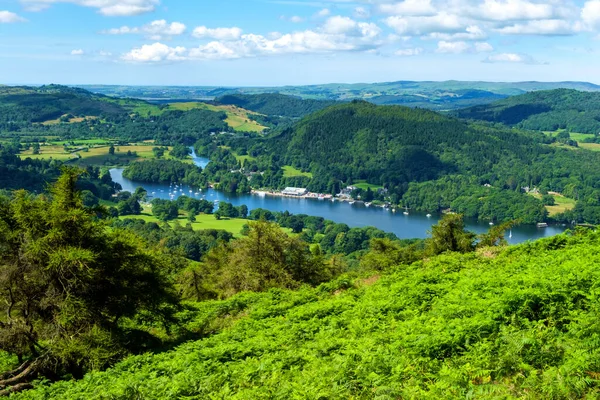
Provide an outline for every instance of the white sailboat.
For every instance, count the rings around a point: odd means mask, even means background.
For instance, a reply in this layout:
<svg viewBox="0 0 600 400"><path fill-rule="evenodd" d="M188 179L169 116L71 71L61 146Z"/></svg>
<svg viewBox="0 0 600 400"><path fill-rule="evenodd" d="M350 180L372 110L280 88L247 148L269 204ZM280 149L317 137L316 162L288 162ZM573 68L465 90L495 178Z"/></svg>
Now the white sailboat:
<svg viewBox="0 0 600 400"><path fill-rule="evenodd" d="M512 238L512 228L509 233L509 238Z"/></svg>

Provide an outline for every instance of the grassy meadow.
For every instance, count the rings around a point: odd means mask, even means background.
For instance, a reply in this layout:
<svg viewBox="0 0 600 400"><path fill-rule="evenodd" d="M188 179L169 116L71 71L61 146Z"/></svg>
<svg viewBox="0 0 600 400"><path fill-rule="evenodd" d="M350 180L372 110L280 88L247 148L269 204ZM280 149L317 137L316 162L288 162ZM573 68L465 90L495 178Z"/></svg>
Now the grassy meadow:
<svg viewBox="0 0 600 400"><path fill-rule="evenodd" d="M284 173L284 177L297 177L301 176L311 178L313 177L312 173L308 172L304 172L297 169L291 166L284 166L283 168L282 166Z"/></svg>
<svg viewBox="0 0 600 400"><path fill-rule="evenodd" d="M51 159L65 161L70 160L74 163L84 166L93 165L121 165L136 161L155 158L154 154L152 150L155 146L151 143L144 143L115 146L115 152L113 156L109 154L110 145L108 141L99 139L51 142L40 145L40 154L34 154L32 149L24 151L19 154L20 158L45 159ZM171 147L165 154L164 158L169 159ZM63 145L73 143L76 145L69 145L66 149ZM131 155L127 154L131 151Z"/></svg>

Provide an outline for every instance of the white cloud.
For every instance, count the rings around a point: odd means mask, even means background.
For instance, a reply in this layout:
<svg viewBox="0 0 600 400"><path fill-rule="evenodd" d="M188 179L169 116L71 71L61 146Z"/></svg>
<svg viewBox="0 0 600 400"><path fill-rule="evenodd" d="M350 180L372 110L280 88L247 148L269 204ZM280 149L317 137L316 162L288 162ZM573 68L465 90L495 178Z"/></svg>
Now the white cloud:
<svg viewBox="0 0 600 400"><path fill-rule="evenodd" d="M314 16L316 18L324 18L330 15L331 13L331 11L329 9L325 8L317 12Z"/></svg>
<svg viewBox="0 0 600 400"><path fill-rule="evenodd" d="M101 32L101 33L113 35L132 34L143 34L147 37L153 40L159 40L165 37L177 36L183 34L187 28L183 23L177 22L168 23L166 20L156 20L141 27L133 27L123 26L119 28L114 28Z"/></svg>
<svg viewBox="0 0 600 400"><path fill-rule="evenodd" d="M475 44L475 51L478 53L488 52L492 52L494 49L492 45L486 42L478 42L476 43Z"/></svg>
<svg viewBox="0 0 600 400"><path fill-rule="evenodd" d="M600 30L600 0L592 0L586 2L581 10L581 23L580 30Z"/></svg>
<svg viewBox="0 0 600 400"><path fill-rule="evenodd" d="M472 53L477 53L490 52L494 50L492 45L486 42L477 42L473 44L463 41L450 42L446 41L440 41L436 50L437 53L455 54Z"/></svg>
<svg viewBox="0 0 600 400"><path fill-rule="evenodd" d="M379 5L377 9L381 12L389 15L408 16L432 16L436 14L436 10L431 3L431 0L406 0L404 1L395 3L383 4Z"/></svg>
<svg viewBox="0 0 600 400"><path fill-rule="evenodd" d="M179 47L170 47L157 41L156 43L149 45L144 45L140 48L134 48L129 52L122 55L121 59L128 62L132 62L149 63L167 61L180 61L185 59L186 48L178 46Z"/></svg>
<svg viewBox="0 0 600 400"><path fill-rule="evenodd" d="M397 50L394 54L398 56L405 56L403 57L415 56L419 55L423 52L423 48L410 48L408 49L403 49Z"/></svg>
<svg viewBox="0 0 600 400"><path fill-rule="evenodd" d="M504 27L497 30L500 34L519 35L571 35L575 33L575 29L573 25L567 21L559 19L553 19L549 20L536 20Z"/></svg>
<svg viewBox="0 0 600 400"><path fill-rule="evenodd" d="M430 39L443 40L447 41L462 40L481 40L486 39L488 35L478 26L474 25L467 27L464 32L450 33L432 32L424 38Z"/></svg>
<svg viewBox="0 0 600 400"><path fill-rule="evenodd" d="M84 55L85 53L83 49L75 49L73 50L72 50L70 54L73 55L79 56L80 55Z"/></svg>
<svg viewBox="0 0 600 400"><path fill-rule="evenodd" d="M6 11L0 11L0 23L11 23L24 22L27 20L12 12Z"/></svg>
<svg viewBox="0 0 600 400"><path fill-rule="evenodd" d="M467 28L468 24L456 15L443 12L433 16L415 17L392 16L385 19L386 24L393 29L400 35L409 36L427 35L433 33L457 33L463 31Z"/></svg>
<svg viewBox="0 0 600 400"><path fill-rule="evenodd" d="M200 26L195 28L192 35L197 38L207 38L226 41L231 40L236 40L240 38L242 34L242 30L238 27L224 28L216 28L212 29L204 26Z"/></svg>
<svg viewBox="0 0 600 400"><path fill-rule="evenodd" d="M362 19L366 19L370 18L370 11L363 7L356 7L354 10L353 14L355 18Z"/></svg>
<svg viewBox="0 0 600 400"><path fill-rule="evenodd" d="M304 18L303 18L299 16L293 16L289 18L289 21L293 23L300 23L304 21Z"/></svg>
<svg viewBox="0 0 600 400"><path fill-rule="evenodd" d="M496 54L488 56L483 62L488 63L511 63L534 64L543 64L538 62L529 55L525 54L511 53L499 53L501 54Z"/></svg>
<svg viewBox="0 0 600 400"><path fill-rule="evenodd" d="M98 52L98 55L102 57L111 57L112 55L112 53L107 51L102 50Z"/></svg>
<svg viewBox="0 0 600 400"><path fill-rule="evenodd" d="M92 8L96 8L100 14L107 16L128 16L137 15L154 11L156 6L160 4L159 0L20 0L28 11L40 11L45 9L56 3L70 3Z"/></svg>
<svg viewBox="0 0 600 400"><path fill-rule="evenodd" d="M328 19L323 26L323 30L328 33L333 34L344 34L354 30L357 26L357 22L348 17L339 16L335 16Z"/></svg>
<svg viewBox="0 0 600 400"><path fill-rule="evenodd" d="M154 62L184 60L203 60L232 59L293 54L313 54L352 51L369 51L378 49L385 41L381 37L381 29L373 23L358 22L343 18L330 20L317 30L306 30L286 34L274 33L267 36L252 34L241 34L241 30L232 33L229 28L219 28L210 30L204 27L194 30L195 36L217 39L210 42L188 50L182 47L172 48L160 43L142 46L123 55L122 59L126 61L139 62Z"/></svg>
<svg viewBox="0 0 600 400"><path fill-rule="evenodd" d="M476 17L487 20L496 21L514 21L544 19L550 19L555 15L555 10L550 1L543 3L536 3L525 0L485 0L475 11Z"/></svg>
<svg viewBox="0 0 600 400"><path fill-rule="evenodd" d="M436 50L437 53L444 53L459 54L464 53L470 50L471 46L467 43L463 41L455 42L440 41Z"/></svg>

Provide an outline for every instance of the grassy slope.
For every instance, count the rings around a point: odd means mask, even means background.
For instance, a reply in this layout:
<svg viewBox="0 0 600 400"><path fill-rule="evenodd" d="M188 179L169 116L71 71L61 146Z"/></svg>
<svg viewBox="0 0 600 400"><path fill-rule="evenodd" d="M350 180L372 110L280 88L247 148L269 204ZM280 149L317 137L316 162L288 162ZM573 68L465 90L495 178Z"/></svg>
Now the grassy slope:
<svg viewBox="0 0 600 400"><path fill-rule="evenodd" d="M313 174L309 172L304 172L295 168L291 166L283 166L282 168L284 173L283 176L286 177L295 177L302 176L310 178L312 178Z"/></svg>
<svg viewBox="0 0 600 400"><path fill-rule="evenodd" d="M170 103L168 109L187 111L193 109L204 109L217 112L221 111L227 113L227 119L224 120L228 125L237 131L252 132L261 132L267 128L254 121L249 119L247 115L258 114L251 111L245 110L239 107L223 105L217 106L199 102L191 102L187 103Z"/></svg>
<svg viewBox="0 0 600 400"><path fill-rule="evenodd" d="M53 142L48 145L42 145L40 154L34 155L32 149L23 152L18 155L22 158L43 159L72 160L81 165L103 165L107 164L114 165L155 158L154 154L152 150L155 146L151 144L135 144L123 146L115 146L115 156L108 155L110 145L94 144L93 140L87 141L82 140L74 142L78 144L85 144L94 145L88 151L76 150L72 150L66 153L61 143L65 142ZM137 156L127 156L128 151L137 153ZM168 150L163 158L171 159L169 152ZM70 146L74 149L78 146ZM190 159L186 161L192 162Z"/></svg>
<svg viewBox="0 0 600 400"><path fill-rule="evenodd" d="M559 195L553 194L552 196L555 201L555 206L545 206L549 213L549 216L553 216L575 208L576 200L572 199ZM539 194L533 194L531 195L541 200L542 196L543 195Z"/></svg>
<svg viewBox="0 0 600 400"><path fill-rule="evenodd" d="M224 230L230 232L235 235L239 236L243 226L247 224L249 220L233 218L224 218L220 220L217 220L214 215L201 214L196 216L196 221L192 225L193 230L207 230L211 229ZM136 219L141 219L147 222L161 223L156 217L152 216L148 209L145 209L143 215L130 215L121 217L121 219L133 218ZM183 215L176 220L180 225L184 226L189 222L186 217ZM175 221L169 221L171 226L175 226Z"/></svg>
<svg viewBox="0 0 600 400"><path fill-rule="evenodd" d="M187 343L169 352L130 357L108 371L89 374L83 380L44 386L14 397L18 399L102 399L117 398L170 399L401 399L476 398L481 399L530 398L597 398L600 394L600 308L598 300L600 277L600 234L569 237L564 235L507 249L494 256L494 252L466 255L445 255L397 269L381 278L353 281L344 278L312 290L308 288L295 292L275 290L262 294L243 294L218 304L219 308L243 310L242 317L230 328L203 340ZM199 323L207 319L199 315Z"/></svg>

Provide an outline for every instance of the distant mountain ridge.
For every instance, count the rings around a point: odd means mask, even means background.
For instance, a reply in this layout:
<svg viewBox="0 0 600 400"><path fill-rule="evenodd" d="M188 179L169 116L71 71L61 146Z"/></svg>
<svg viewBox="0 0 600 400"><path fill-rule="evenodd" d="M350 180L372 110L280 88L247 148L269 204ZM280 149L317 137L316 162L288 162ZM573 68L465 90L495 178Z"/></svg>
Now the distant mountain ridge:
<svg viewBox="0 0 600 400"><path fill-rule="evenodd" d="M241 87L197 86L130 86L108 85L79 85L84 89L109 96L138 98L153 101L176 100L209 100L228 95L240 95L273 93L297 96L306 99L337 101L365 100L378 104L394 104L438 110L450 110L491 103L505 97L523 94L532 91L563 88L584 91L600 91L600 86L592 83L571 81L561 82L508 82L452 81L399 81L391 82L342 84L336 83L312 85L269 87Z"/></svg>

